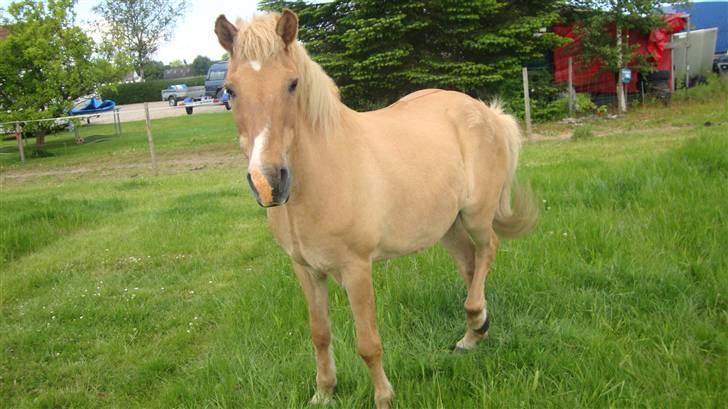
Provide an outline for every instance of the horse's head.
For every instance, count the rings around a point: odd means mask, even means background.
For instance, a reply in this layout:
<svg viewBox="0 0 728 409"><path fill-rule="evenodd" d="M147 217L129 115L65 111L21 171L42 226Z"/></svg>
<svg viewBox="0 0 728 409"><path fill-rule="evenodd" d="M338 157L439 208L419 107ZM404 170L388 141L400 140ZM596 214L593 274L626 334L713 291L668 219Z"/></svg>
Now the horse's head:
<svg viewBox="0 0 728 409"><path fill-rule="evenodd" d="M240 137L240 146L249 160L247 179L259 204L265 208L285 204L289 197L292 177L288 164L288 153L292 143L298 114L296 94L298 90L299 74L295 53L298 19L292 11L284 10L282 14L259 18L248 24L239 22L237 28L222 15L217 18L215 28L219 42L230 55L230 60L225 85L232 100L233 113Z"/></svg>

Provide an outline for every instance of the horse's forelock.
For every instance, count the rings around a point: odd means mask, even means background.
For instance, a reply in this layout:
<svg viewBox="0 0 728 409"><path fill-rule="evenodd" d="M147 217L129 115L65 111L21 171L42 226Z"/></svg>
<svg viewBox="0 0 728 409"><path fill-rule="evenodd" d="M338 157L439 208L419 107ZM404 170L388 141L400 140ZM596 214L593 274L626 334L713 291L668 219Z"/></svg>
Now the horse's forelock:
<svg viewBox="0 0 728 409"><path fill-rule="evenodd" d="M245 21L239 18L236 22L238 30L234 44L234 58L239 59L244 61L251 60L263 61L283 49L285 45L282 39L276 32L276 26L280 15L276 12L271 14L254 17L251 21Z"/></svg>
<svg viewBox="0 0 728 409"><path fill-rule="evenodd" d="M322 134L329 134L337 127L340 114L338 89L331 78L326 75L322 68L309 57L303 46L295 41L291 45L293 49L293 58L299 70L300 78L299 88L301 97L299 107L304 111L313 127ZM257 61L262 62L285 48L284 41L276 31L276 27L281 15L277 13L272 13L267 15L257 16L250 21L238 19L236 23L238 30L234 44L234 58L243 61Z"/></svg>

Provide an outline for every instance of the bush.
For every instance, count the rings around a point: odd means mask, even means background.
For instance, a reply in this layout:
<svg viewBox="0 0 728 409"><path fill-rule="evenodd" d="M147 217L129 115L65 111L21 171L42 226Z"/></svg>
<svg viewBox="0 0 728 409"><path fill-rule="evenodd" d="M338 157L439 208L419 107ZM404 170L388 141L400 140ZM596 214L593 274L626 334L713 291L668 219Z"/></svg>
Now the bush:
<svg viewBox="0 0 728 409"><path fill-rule="evenodd" d="M112 100L119 104L127 104L149 102L161 101L161 90L175 84L186 84L189 86L197 86L204 85L205 76L199 76L195 77L191 77L163 80L149 80L142 83L138 83L120 84L112 86L105 86L100 89L100 93L103 98Z"/></svg>
<svg viewBox="0 0 728 409"><path fill-rule="evenodd" d="M573 140L577 140L590 138L593 137L593 131L591 126L589 125L582 125L575 128L572 137Z"/></svg>

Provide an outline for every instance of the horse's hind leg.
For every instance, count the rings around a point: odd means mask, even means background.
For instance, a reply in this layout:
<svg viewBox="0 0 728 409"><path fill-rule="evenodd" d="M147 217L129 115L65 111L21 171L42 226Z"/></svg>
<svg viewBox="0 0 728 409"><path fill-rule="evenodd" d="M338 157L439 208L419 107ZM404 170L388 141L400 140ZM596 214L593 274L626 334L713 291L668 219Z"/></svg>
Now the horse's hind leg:
<svg viewBox="0 0 728 409"><path fill-rule="evenodd" d="M466 289L469 289L473 277L475 266L475 247L467 232L463 226L459 215L453 224L441 241L444 247L453 258L457 266L459 272L465 283Z"/></svg>
<svg viewBox="0 0 728 409"><path fill-rule="evenodd" d="M479 341L487 336L489 320L485 296L485 283L491 264L495 258L498 243L498 239L492 227L493 212L478 211L471 214L464 212L443 239L443 243L456 260L460 271L465 280L468 292L466 301L464 305L467 319L467 329L465 335L455 346L459 349L468 350L474 348Z"/></svg>

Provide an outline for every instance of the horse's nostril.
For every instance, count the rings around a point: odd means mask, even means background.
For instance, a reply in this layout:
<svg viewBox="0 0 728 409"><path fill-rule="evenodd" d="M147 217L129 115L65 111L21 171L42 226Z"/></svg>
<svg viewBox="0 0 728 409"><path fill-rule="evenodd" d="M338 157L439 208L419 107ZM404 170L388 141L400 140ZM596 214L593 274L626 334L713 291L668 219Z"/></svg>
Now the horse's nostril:
<svg viewBox="0 0 728 409"><path fill-rule="evenodd" d="M253 181L250 173L247 173L247 180L250 187L253 192L257 194L257 190Z"/></svg>
<svg viewBox="0 0 728 409"><path fill-rule="evenodd" d="M281 168L280 171L280 183L283 185L285 185L288 178L288 169L286 168Z"/></svg>

